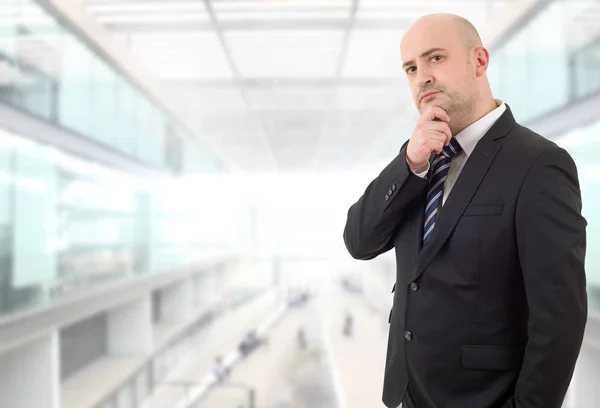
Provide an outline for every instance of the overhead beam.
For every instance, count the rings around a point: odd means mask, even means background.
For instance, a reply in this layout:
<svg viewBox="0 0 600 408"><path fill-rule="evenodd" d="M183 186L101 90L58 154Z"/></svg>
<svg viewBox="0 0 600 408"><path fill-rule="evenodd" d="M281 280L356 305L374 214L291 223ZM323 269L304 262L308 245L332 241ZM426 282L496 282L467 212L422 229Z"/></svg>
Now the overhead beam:
<svg viewBox="0 0 600 408"><path fill-rule="evenodd" d="M348 22L344 19L286 19L276 20L248 19L250 20L220 21L218 25L221 32L229 31L284 30L288 31L301 30L305 31L314 30L348 30ZM214 27L213 22L165 20L154 22L104 22L105 26L112 31L119 32L194 32L212 31ZM404 29L411 24L413 20L381 20L376 18L355 20L352 25L353 29L380 31Z"/></svg>
<svg viewBox="0 0 600 408"><path fill-rule="evenodd" d="M336 83L336 91L339 84L344 68L349 47L351 37L356 20L356 16L360 5L360 0L353 0L348 20L344 29L344 33L336 65L335 77ZM317 141L312 164L313 169L317 169L319 166L319 160L323 137L323 130L332 113L336 110L334 93L330 93L332 99L328 105L330 107L323 116Z"/></svg>
<svg viewBox="0 0 600 408"><path fill-rule="evenodd" d="M254 115L252 107L242 82L242 76L236 64L231 51L223 34L223 30L215 12L213 5L213 0L204 0L208 12L214 28L233 75L234 80L239 89L242 98L250 115L254 116L255 122L260 126L264 144L268 149L271 154L272 163L275 168L277 168L277 162L269 143L266 131L260 118Z"/></svg>
<svg viewBox="0 0 600 408"><path fill-rule="evenodd" d="M164 83L177 85L188 84L195 86L220 87L232 87L240 85L246 88L257 88L275 86L279 88L284 87L336 87L334 86L347 87L351 86L360 87L386 87L404 85L405 81L400 79L392 78L375 77L355 78L341 78L331 77L317 78L305 77L307 78L298 77L296 78L244 78L238 81L226 79L205 79L176 81L172 80L164 81Z"/></svg>
<svg viewBox="0 0 600 408"><path fill-rule="evenodd" d="M212 0L204 0L204 3L210 18L211 23L209 28L214 31L218 38L220 44L222 48L227 61L236 81L239 81L241 77L239 70L233 58L232 52L227 43L223 33L223 30L218 20L216 15L212 4ZM196 22L193 22L194 26L199 24ZM204 24L200 24L202 26Z"/></svg>
<svg viewBox="0 0 600 408"><path fill-rule="evenodd" d="M148 0L144 1L120 1L117 3L100 3L88 1L83 2L95 15L123 15L128 14L137 15L141 14L164 13L164 9L151 8L157 4L164 5L164 0ZM279 13L328 13L345 12L348 8L337 6L318 7L310 6L305 7L294 5L282 7L247 7L241 6L235 9L223 9L215 8L215 13L224 16L236 14L260 14L265 15ZM198 0L175 0L178 6L185 6L189 5L194 6L198 4ZM381 7L369 8L369 11L378 12L384 12L389 11L389 8ZM177 7L172 11L179 11Z"/></svg>
<svg viewBox="0 0 600 408"><path fill-rule="evenodd" d="M336 69L336 77L340 78L342 74L346 57L348 51L351 34L356 20L356 15L360 4L360 0L353 0L352 7L350 11L350 15L345 30L343 40L338 58Z"/></svg>

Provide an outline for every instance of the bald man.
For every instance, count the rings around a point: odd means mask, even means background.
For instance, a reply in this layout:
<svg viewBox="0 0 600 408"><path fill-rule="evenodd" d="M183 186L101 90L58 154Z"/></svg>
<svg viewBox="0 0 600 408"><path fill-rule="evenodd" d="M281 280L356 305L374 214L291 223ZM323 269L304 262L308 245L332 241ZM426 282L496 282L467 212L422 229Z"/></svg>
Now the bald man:
<svg viewBox="0 0 600 408"><path fill-rule="evenodd" d="M486 74L490 58L474 27L466 20L454 15L428 15L414 23L401 40L402 65L420 118L397 156L375 178L349 210L343 237L348 251L356 259L368 260L395 248L397 271L389 334L383 397L386 407L425 408L560 408L567 391L581 346L587 315L586 281L584 267L587 222L581 215L582 204L576 166L567 152L549 140L516 123L508 105L493 97Z"/></svg>

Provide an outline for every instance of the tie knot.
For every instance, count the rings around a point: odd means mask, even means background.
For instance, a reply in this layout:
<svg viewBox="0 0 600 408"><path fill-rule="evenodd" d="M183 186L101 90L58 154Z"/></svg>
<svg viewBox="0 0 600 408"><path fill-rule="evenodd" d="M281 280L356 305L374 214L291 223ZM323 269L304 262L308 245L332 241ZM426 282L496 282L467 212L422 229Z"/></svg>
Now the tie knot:
<svg viewBox="0 0 600 408"><path fill-rule="evenodd" d="M447 158L451 159L462 150L462 148L457 140L453 137L452 137L449 144L445 146L441 154Z"/></svg>

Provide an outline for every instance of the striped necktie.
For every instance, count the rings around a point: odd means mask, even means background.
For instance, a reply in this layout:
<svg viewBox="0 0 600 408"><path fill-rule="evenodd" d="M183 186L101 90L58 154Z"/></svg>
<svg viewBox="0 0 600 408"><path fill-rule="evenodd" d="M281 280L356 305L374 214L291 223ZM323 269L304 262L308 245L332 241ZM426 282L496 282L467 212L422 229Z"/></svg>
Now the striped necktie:
<svg viewBox="0 0 600 408"><path fill-rule="evenodd" d="M444 147L443 151L436 157L432 164L429 179L429 188L426 202L423 244L427 244L431 237L436 223L443 199L444 183L447 177L451 161L454 156L459 153L462 148L456 139L452 138L448 146Z"/></svg>

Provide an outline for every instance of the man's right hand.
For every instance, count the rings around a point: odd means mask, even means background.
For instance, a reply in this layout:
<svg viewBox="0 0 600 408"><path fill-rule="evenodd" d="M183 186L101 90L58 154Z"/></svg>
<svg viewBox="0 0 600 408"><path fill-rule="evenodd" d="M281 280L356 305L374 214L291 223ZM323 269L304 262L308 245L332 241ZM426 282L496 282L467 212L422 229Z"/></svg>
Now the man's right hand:
<svg viewBox="0 0 600 408"><path fill-rule="evenodd" d="M448 115L442 108L435 106L431 106L423 112L413 132L407 147L406 155L409 166L413 172L420 173L426 170L429 159L432 154L440 153L444 147L448 145L452 136L448 123L450 119Z"/></svg>

